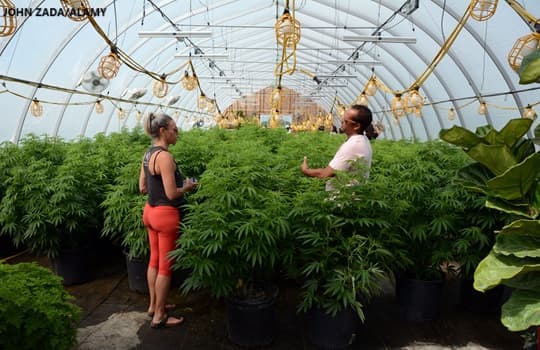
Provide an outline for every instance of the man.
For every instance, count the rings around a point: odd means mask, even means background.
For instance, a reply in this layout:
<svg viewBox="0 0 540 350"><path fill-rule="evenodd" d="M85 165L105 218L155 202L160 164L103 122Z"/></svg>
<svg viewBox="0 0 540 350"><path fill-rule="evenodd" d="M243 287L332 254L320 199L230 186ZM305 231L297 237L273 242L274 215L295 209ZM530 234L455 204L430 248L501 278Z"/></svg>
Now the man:
<svg viewBox="0 0 540 350"><path fill-rule="evenodd" d="M368 107L360 105L352 105L345 113L341 122L341 131L347 135L347 141L341 145L339 149L327 167L311 169L308 165L307 156L304 156L304 160L301 166L301 170L305 175L310 177L327 178L335 176L336 171L348 171L351 166L351 162L359 158L363 158L367 162L368 170L371 165L372 153L371 145L369 140L376 138L378 135L375 131L372 125L372 113ZM328 181L325 186L327 191L334 190Z"/></svg>

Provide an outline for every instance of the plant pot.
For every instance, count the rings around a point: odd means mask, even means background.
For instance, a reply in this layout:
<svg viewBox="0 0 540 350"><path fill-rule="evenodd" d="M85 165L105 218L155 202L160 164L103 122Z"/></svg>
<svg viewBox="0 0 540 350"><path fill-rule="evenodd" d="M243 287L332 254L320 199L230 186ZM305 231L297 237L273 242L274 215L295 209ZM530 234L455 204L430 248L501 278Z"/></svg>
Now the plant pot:
<svg viewBox="0 0 540 350"><path fill-rule="evenodd" d="M266 290L265 297L256 299L242 299L230 297L226 299L227 312L226 313L226 318L228 338L234 343L243 347L254 347L265 346L271 344L275 335L275 329L276 317L275 306L278 294L278 288L273 285L265 288Z"/></svg>
<svg viewBox="0 0 540 350"><path fill-rule="evenodd" d="M500 311L502 305L505 301L505 285L500 285L483 293L478 291L473 288L473 280L461 280L460 293L460 302L464 309L477 313L496 313Z"/></svg>
<svg viewBox="0 0 540 350"><path fill-rule="evenodd" d="M70 285L81 284L87 282L91 279L89 275L87 249L83 247L75 247L73 248L62 248L59 252L58 256L50 259L54 272L63 278L63 285Z"/></svg>
<svg viewBox="0 0 540 350"><path fill-rule="evenodd" d="M440 315L442 290L444 282L444 279L436 280L419 280L410 278L403 276L398 276L396 279L396 299L398 304L400 317L408 321L426 321L438 319Z"/></svg>
<svg viewBox="0 0 540 350"><path fill-rule="evenodd" d="M328 314L323 310L318 307L312 307L307 313L305 317L305 333L309 342L318 347L324 349L343 349L350 345L354 340L359 320L357 315L350 307L339 312L334 316Z"/></svg>
<svg viewBox="0 0 540 350"><path fill-rule="evenodd" d="M145 294L149 293L147 277L148 263L148 258L130 258L128 254L124 252L126 263L128 279L129 288L133 291Z"/></svg>

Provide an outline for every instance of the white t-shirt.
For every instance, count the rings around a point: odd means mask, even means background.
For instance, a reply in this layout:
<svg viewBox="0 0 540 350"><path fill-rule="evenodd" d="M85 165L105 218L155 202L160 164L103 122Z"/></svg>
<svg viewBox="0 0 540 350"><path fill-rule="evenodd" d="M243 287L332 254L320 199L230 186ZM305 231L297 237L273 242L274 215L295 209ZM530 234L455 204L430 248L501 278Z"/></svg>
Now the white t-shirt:
<svg viewBox="0 0 540 350"><path fill-rule="evenodd" d="M357 134L350 136L346 142L342 144L329 164L332 169L341 171L345 171L349 170L351 161L361 158L365 159L369 170L371 166L372 156L372 148L369 139L364 135ZM326 190L328 191L333 190L329 180L326 184ZM365 175L369 177L369 172Z"/></svg>

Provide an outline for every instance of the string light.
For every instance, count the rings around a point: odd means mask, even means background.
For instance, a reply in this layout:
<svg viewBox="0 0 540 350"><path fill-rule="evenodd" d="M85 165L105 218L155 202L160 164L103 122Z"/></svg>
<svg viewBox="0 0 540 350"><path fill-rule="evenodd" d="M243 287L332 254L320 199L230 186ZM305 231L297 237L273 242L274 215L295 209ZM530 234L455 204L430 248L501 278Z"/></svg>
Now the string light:
<svg viewBox="0 0 540 350"><path fill-rule="evenodd" d="M118 74L121 63L118 56L115 52L111 51L108 55L102 57L99 64L97 69L100 76L108 80L113 79Z"/></svg>
<svg viewBox="0 0 540 350"><path fill-rule="evenodd" d="M453 120L455 119L455 109L452 107L451 107L448 112L448 119L452 121Z"/></svg>
<svg viewBox="0 0 540 350"><path fill-rule="evenodd" d="M481 102L479 105L478 110L477 110L479 115L485 115L487 112L487 106L485 102Z"/></svg>
<svg viewBox="0 0 540 350"><path fill-rule="evenodd" d="M95 104L94 108L97 114L102 114L104 112L104 108L100 100L97 100Z"/></svg>
<svg viewBox="0 0 540 350"><path fill-rule="evenodd" d="M358 98L358 103L359 105L368 106L369 102L365 92L362 92L359 99Z"/></svg>
<svg viewBox="0 0 540 350"><path fill-rule="evenodd" d="M523 115L523 119L524 118L535 120L537 116L537 114L535 111L531 106L532 105L527 105L527 106L524 111Z"/></svg>
<svg viewBox="0 0 540 350"><path fill-rule="evenodd" d="M126 113L122 108L118 108L117 111L117 115L120 120L122 120L126 118Z"/></svg>
<svg viewBox="0 0 540 350"><path fill-rule="evenodd" d="M198 98L197 104L199 109L203 110L207 108L207 100L205 94L201 92L201 94Z"/></svg>
<svg viewBox="0 0 540 350"><path fill-rule="evenodd" d="M167 95L168 91L168 85L165 80L166 76L162 76L162 79L158 81L155 81L153 87L153 93L156 97L161 98L165 97Z"/></svg>
<svg viewBox="0 0 540 350"><path fill-rule="evenodd" d="M43 113L43 109L42 105L38 99L34 98L31 104L30 110L32 115L35 117L41 117Z"/></svg>
<svg viewBox="0 0 540 350"><path fill-rule="evenodd" d="M391 109L394 116L398 118L403 116L405 113L403 102L401 98L401 94L396 94L391 103Z"/></svg>
<svg viewBox="0 0 540 350"><path fill-rule="evenodd" d="M374 76L370 78L364 90L366 95L370 96L374 96L376 94L377 90L376 78Z"/></svg>

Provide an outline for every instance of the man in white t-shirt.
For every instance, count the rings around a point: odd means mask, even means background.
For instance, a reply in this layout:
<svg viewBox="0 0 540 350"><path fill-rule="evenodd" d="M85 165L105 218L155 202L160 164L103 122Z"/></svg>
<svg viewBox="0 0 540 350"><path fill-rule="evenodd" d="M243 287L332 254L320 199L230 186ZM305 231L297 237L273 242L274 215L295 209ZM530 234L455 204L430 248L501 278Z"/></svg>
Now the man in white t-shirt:
<svg viewBox="0 0 540 350"><path fill-rule="evenodd" d="M347 135L347 141L341 145L339 149L327 167L321 168L310 169L307 162L307 157L306 155L300 169L306 176L322 178L328 178L334 176L336 171L348 171L351 166L351 162L359 158L364 159L368 168L371 166L372 152L370 141L378 136L372 125L372 114L368 107L360 105L352 105L345 113L341 122L341 131ZM334 190L328 181L325 187L327 191Z"/></svg>

